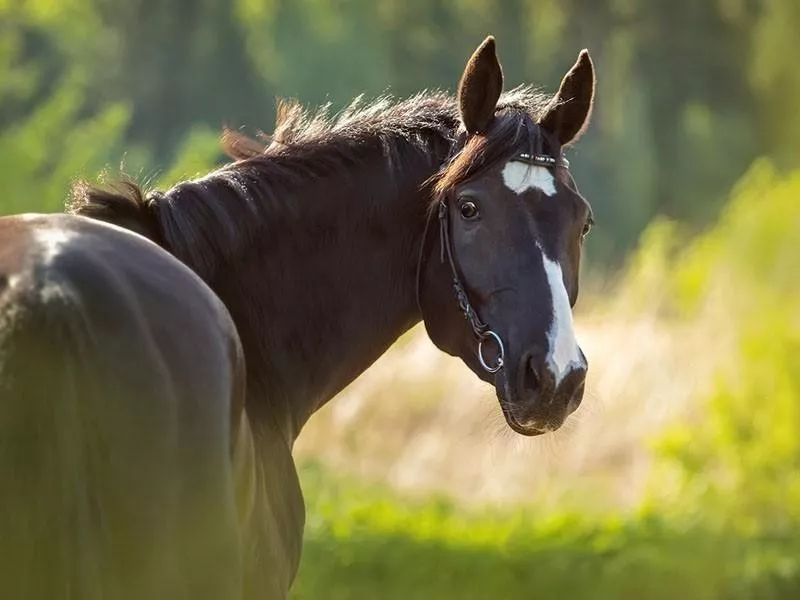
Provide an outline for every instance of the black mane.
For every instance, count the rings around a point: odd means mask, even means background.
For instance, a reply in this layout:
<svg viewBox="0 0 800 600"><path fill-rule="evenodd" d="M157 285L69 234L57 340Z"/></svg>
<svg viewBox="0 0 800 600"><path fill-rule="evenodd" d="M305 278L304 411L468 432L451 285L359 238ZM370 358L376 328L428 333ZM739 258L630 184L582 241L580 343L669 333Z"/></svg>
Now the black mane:
<svg viewBox="0 0 800 600"><path fill-rule="evenodd" d="M203 177L179 183L165 192L145 191L128 179L102 189L80 181L74 186L67 207L68 212L114 223L141 233L156 241L208 280L224 262L232 258L262 231L265 223L297 218L303 207L302 191L324 180L353 177L358 166L375 159L383 164L383 179L390 183L401 179L406 169L422 160L436 173L456 140L459 120L455 98L443 92L424 92L399 101L385 95L367 104L360 96L342 111L331 116L329 104L311 112L292 100L279 102L275 130L271 136L261 135L262 143L231 130L224 130L221 144L233 161ZM510 114L514 120L532 124L545 107L547 99L529 87L519 87L504 94L498 106L498 122L507 122ZM503 127L499 137L491 135L491 149L504 147L519 134L508 136L509 127ZM462 152L470 172L482 162Z"/></svg>

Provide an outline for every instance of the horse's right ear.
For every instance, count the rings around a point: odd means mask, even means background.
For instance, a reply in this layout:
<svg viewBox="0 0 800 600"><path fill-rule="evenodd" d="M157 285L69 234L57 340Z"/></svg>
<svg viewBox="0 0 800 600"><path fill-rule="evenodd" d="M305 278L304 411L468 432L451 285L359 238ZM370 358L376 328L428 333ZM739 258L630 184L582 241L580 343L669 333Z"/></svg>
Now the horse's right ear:
<svg viewBox="0 0 800 600"><path fill-rule="evenodd" d="M475 51L469 60L463 73L458 88L458 102L461 121L469 134L484 132L494 116L495 109L503 87L503 75L501 66L497 58L494 37L489 35Z"/></svg>

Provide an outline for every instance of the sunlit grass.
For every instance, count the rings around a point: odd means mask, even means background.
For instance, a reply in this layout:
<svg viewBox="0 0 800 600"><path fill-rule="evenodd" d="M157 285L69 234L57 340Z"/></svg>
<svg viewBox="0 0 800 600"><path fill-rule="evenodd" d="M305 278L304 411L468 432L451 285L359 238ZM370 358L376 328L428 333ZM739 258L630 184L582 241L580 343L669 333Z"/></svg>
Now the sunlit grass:
<svg viewBox="0 0 800 600"><path fill-rule="evenodd" d="M366 484L363 479L335 476L316 464L308 464L302 471L309 511L303 561L292 595L293 600L377 598L388 599L411 599L560 598L624 600L689 598L694 599L794 598L800 590L800 544L796 537L748 535L734 530L709 527L701 521L674 518L644 511L621 517L608 516L601 519L575 511L541 514L535 507L471 510L443 499L412 500L395 495L384 486Z"/></svg>
<svg viewBox="0 0 800 600"><path fill-rule="evenodd" d="M499 502L536 503L554 508L568 504L597 510L636 505L644 488L652 459L649 438L666 424L684 416L694 400L709 389L715 358L693 352L699 334L690 327L665 324L646 308L633 315L625 308L614 311L604 310L577 316L578 338L590 362L589 384L583 404L559 433L535 439L523 439L507 429L492 388L479 381L459 360L440 353L427 338L422 327L415 328L404 345L393 348L366 373L314 417L301 436L295 453L299 458L314 457L329 466L388 483L409 493L446 492L467 503Z"/></svg>

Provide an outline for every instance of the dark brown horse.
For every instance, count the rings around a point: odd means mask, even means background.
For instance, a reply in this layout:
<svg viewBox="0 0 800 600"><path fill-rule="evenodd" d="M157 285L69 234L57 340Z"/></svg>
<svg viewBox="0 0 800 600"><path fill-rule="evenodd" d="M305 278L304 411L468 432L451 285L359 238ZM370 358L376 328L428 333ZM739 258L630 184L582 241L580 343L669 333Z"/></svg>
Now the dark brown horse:
<svg viewBox="0 0 800 600"><path fill-rule="evenodd" d="M573 334L571 309L577 299L581 244L592 223L590 207L578 192L562 152L587 126L594 98L594 68L584 50L551 99L523 87L504 94L493 38L487 38L468 61L456 98L438 93L352 106L333 119L284 103L269 147L228 132L224 140L235 162L201 179L180 184L164 193L143 193L134 184L107 190L78 185L70 210L76 216L13 218L0 221L0 269L6 289L0 296L0 313L6 321L0 340L0 386L4 386L2 435L16 427L10 457L2 456L4 482L15 481L19 503L40 492L51 494L50 503L11 506L23 514L12 543L32 546L8 581L30 583L30 566L54 565L56 578L47 597L142 597L286 598L299 562L304 522L303 500L291 453L293 442L310 416L376 360L404 332L422 319L433 342L494 386L509 427L532 436L558 428L581 401L587 365ZM22 452L33 452L40 464L36 478L25 473L31 462ZM48 542L43 563L35 551ZM106 503L115 507L106 520Z"/></svg>

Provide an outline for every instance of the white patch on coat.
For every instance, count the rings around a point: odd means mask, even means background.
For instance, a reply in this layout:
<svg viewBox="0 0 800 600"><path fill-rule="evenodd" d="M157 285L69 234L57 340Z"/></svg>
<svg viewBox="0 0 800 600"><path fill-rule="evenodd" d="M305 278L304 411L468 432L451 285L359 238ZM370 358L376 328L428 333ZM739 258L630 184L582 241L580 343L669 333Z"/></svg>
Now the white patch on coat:
<svg viewBox="0 0 800 600"><path fill-rule="evenodd" d="M41 261L45 266L49 266L61 253L65 245L74 237L74 233L56 228L47 228L36 232L36 241L38 242L41 254ZM62 284L53 280L48 276L40 291L43 300L49 301L64 297L67 293Z"/></svg>
<svg viewBox="0 0 800 600"><path fill-rule="evenodd" d="M548 196L552 196L556 194L555 178L550 169L543 167L512 160L507 163L503 169L502 176L505 185L511 190L519 195L531 189L537 189Z"/></svg>
<svg viewBox="0 0 800 600"><path fill-rule="evenodd" d="M41 247L43 262L48 265L60 252L62 248L74 235L70 232L55 228L47 228L36 232L36 239Z"/></svg>

